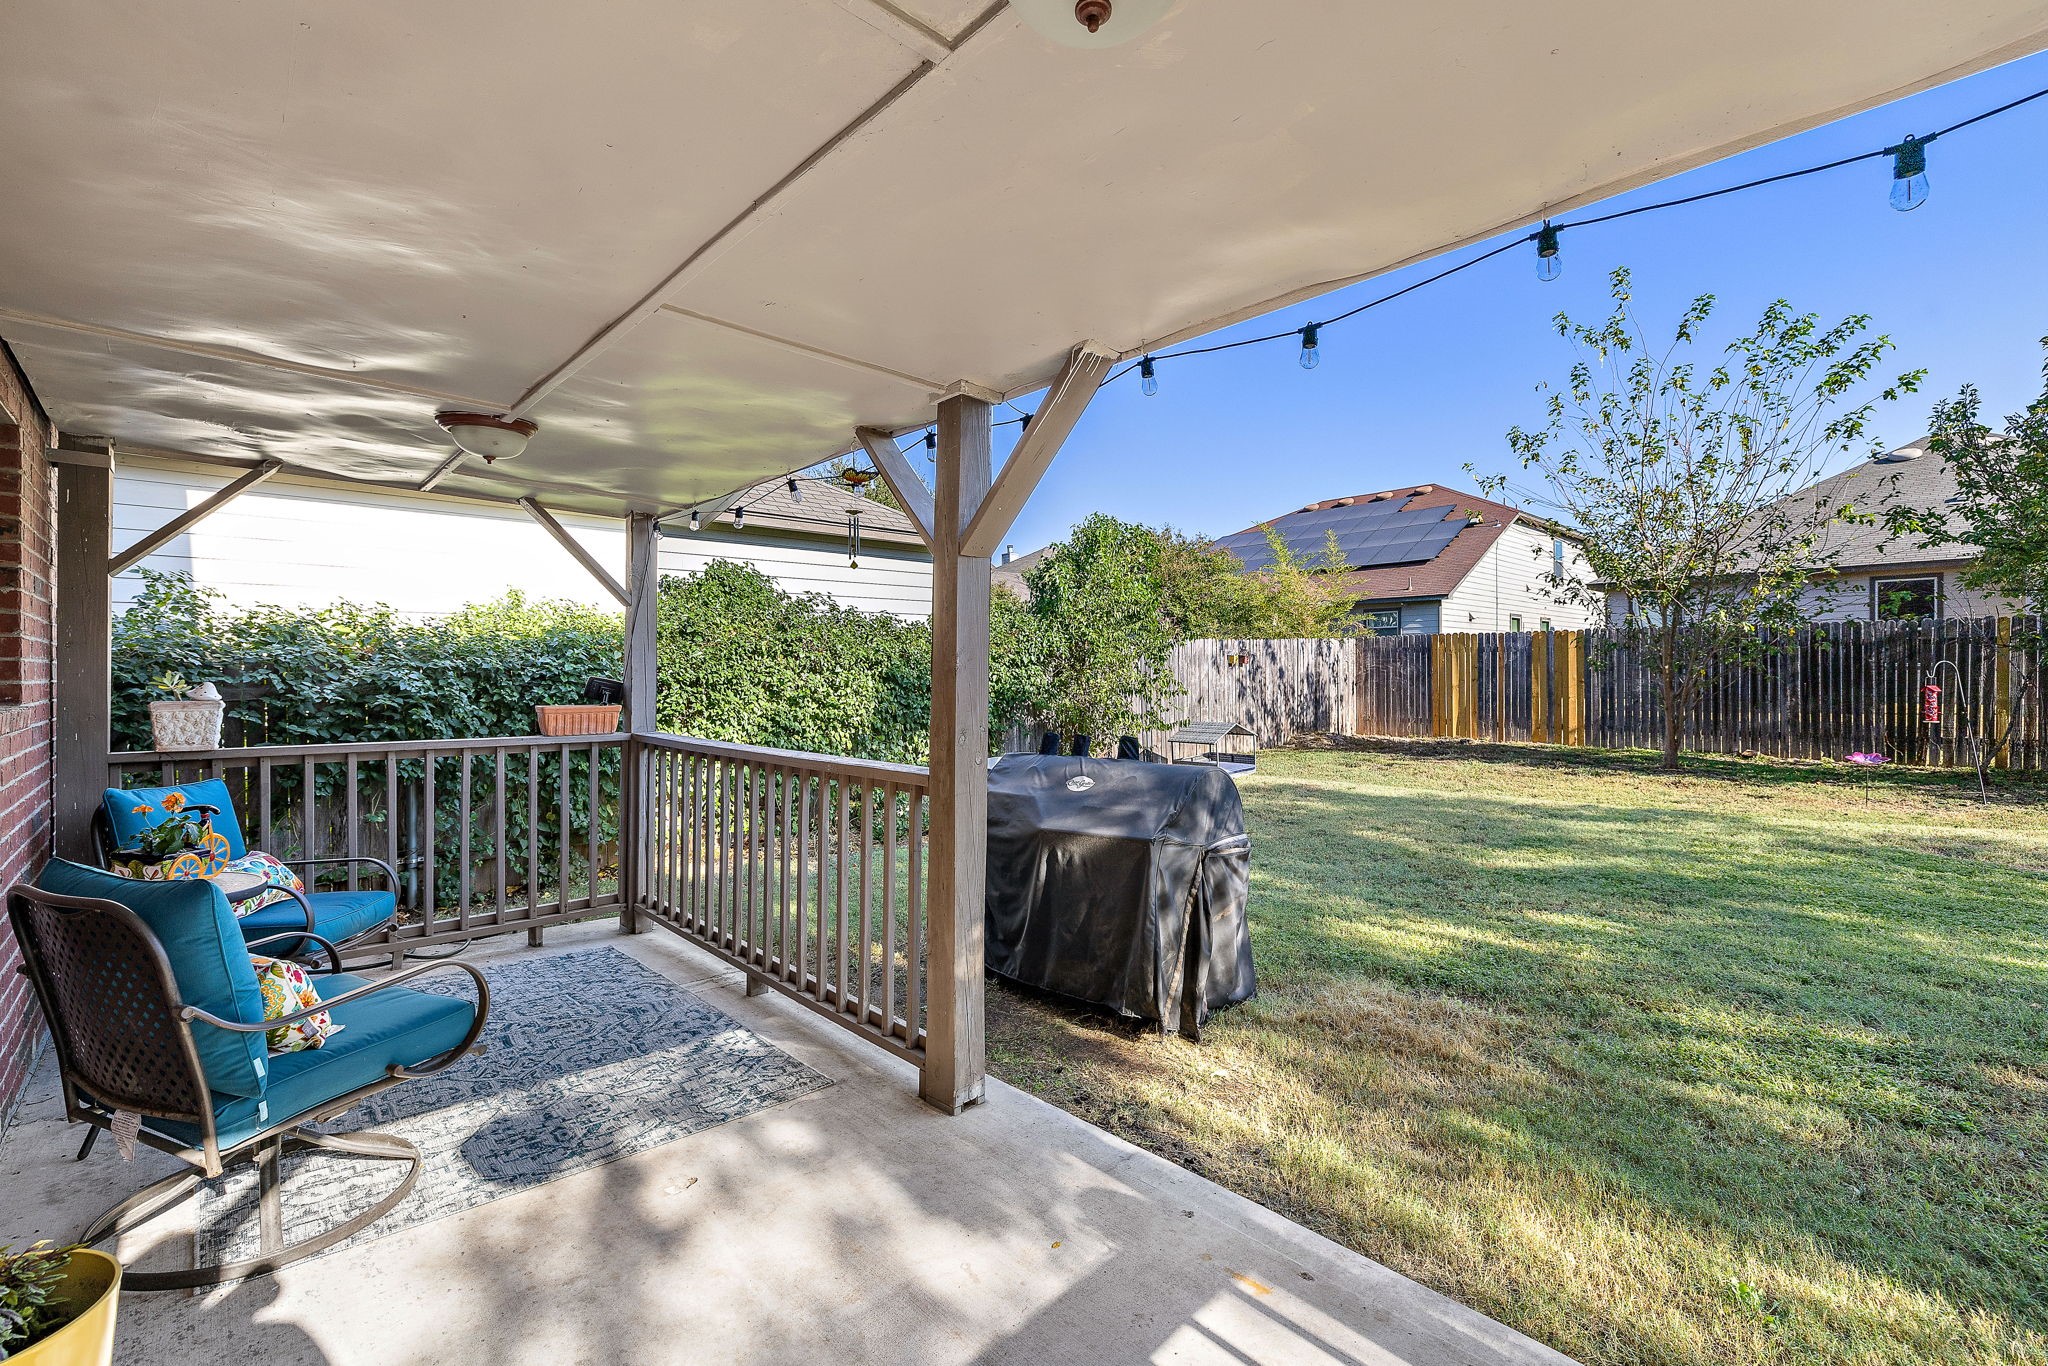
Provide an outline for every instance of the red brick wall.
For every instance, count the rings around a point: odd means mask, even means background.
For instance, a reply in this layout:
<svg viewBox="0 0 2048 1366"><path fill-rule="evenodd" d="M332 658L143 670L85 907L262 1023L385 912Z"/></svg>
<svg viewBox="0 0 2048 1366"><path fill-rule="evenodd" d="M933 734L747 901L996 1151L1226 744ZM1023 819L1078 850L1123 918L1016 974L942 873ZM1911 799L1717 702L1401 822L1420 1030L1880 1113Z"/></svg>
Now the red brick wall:
<svg viewBox="0 0 2048 1366"><path fill-rule="evenodd" d="M11 356L0 347L0 889L31 873L50 851L54 513L52 472L44 453L53 438L40 409ZM0 1118L9 1113L24 1083L33 1050L44 1031L25 979L14 970L21 960L4 915L0 913Z"/></svg>

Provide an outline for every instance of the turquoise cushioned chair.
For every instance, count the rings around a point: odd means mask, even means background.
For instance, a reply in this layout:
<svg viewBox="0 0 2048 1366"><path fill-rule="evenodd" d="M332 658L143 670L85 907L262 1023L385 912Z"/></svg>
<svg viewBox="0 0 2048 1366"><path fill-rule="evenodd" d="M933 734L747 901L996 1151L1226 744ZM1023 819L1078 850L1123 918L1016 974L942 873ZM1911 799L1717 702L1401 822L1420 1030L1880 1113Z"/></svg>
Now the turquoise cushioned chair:
<svg viewBox="0 0 2048 1366"><path fill-rule="evenodd" d="M315 868L326 865L369 864L385 879L384 889L293 892L291 901L278 902L239 919L247 939L272 939L278 956L297 957L313 952L313 942L274 939L281 931L302 930L344 948L393 924L396 918L397 877L388 863L371 857L323 856L293 862L310 887ZM227 783L217 779L168 787L105 790L95 829L103 865L116 850L132 847L143 832L166 818L162 800L173 792L183 795L188 805L213 807L212 828L226 840L230 858L240 858L249 851Z"/></svg>
<svg viewBox="0 0 2048 1366"><path fill-rule="evenodd" d="M441 960L370 982L340 973L336 948L296 927L279 938L314 941L335 970L313 980L322 1004L266 1021L249 949L269 946L244 941L219 889L203 879L149 884L65 861L52 861L33 883L9 889L8 910L31 982L54 1038L68 1119L92 1126L79 1158L86 1158L100 1129L119 1129L124 1115L134 1117L136 1140L179 1157L193 1168L147 1187L97 1220L78 1240L96 1244L173 1206L198 1183L245 1159L257 1162L261 1209L259 1255L246 1261L188 1271L127 1274L125 1289L156 1290L215 1284L267 1272L333 1245L383 1216L410 1192L422 1169L419 1151L402 1138L376 1133L327 1134L317 1129L376 1092L449 1066L472 1049L488 1014L488 985L476 968ZM285 1245L277 1181L284 1154L307 1150L407 1163L406 1176L373 1207L312 1238ZM324 1008L342 1028L318 1048L270 1056L265 1033ZM473 979L477 999L413 990L404 984L435 970L458 970Z"/></svg>

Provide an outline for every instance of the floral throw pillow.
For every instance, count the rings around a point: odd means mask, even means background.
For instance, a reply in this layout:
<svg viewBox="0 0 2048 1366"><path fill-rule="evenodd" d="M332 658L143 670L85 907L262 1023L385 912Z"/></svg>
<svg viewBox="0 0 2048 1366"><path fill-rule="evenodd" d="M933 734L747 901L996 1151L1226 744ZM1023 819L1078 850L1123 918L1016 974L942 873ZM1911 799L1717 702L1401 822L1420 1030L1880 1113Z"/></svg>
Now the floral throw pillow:
<svg viewBox="0 0 2048 1366"><path fill-rule="evenodd" d="M251 851L240 858L226 860L223 871L261 875L274 889L235 904L232 909L238 919L263 908L293 899L289 892L304 892L304 882L292 869L271 855L260 851Z"/></svg>
<svg viewBox="0 0 2048 1366"><path fill-rule="evenodd" d="M265 1019L280 1019L302 1009L320 1004L320 999L303 967L289 961L252 955L251 962L256 971L263 1000ZM270 1053L289 1053L322 1046L327 1038L341 1031L342 1026L333 1022L330 1012L324 1010L296 1022L268 1031L266 1038Z"/></svg>

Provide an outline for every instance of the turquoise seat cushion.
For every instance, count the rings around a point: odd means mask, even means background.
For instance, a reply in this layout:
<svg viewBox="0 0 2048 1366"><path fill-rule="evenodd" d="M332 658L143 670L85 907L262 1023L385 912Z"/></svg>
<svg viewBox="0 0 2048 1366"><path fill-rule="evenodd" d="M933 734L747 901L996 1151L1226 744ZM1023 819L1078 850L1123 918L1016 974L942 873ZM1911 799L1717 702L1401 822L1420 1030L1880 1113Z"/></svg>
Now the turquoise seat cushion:
<svg viewBox="0 0 2048 1366"><path fill-rule="evenodd" d="M162 807L163 797L172 792L182 793L189 804L216 807L219 812L211 818L212 829L226 838L230 857L239 858L248 852L228 787L224 781L215 779L171 787L120 789L107 788L103 794L103 803L117 849L132 848L142 832L162 821L167 814ZM136 807L148 807L147 811L137 811Z"/></svg>
<svg viewBox="0 0 2048 1366"><path fill-rule="evenodd" d="M309 893L314 919L313 931L331 942L340 944L392 921L396 914L395 896L386 890L358 890ZM305 911L297 901L284 901L252 913L240 920L245 939L252 940L284 931L305 929ZM280 941L259 951L274 956L290 956L297 951L296 946Z"/></svg>
<svg viewBox="0 0 2048 1366"><path fill-rule="evenodd" d="M333 1009L332 1018L343 1027L319 1048L272 1056L269 1090L259 1098L216 1097L215 1120L218 1145L225 1149L363 1087L384 1080L391 1065L413 1067L443 1055L460 1044L474 1020L475 1005L472 999L394 987ZM343 973L313 976L314 988L324 1001L366 984L364 979ZM200 1138L195 1126L148 1118L147 1127L185 1144L196 1144Z"/></svg>
<svg viewBox="0 0 2048 1366"><path fill-rule="evenodd" d="M236 1022L257 1023L264 1019L262 997L241 930L218 887L201 879L155 882L133 880L64 860L52 860L37 876L36 886L54 893L113 901L136 913L163 948L183 1003ZM234 1096L263 1096L269 1061L262 1033L236 1033L194 1020L192 1028L203 1071L211 1090Z"/></svg>

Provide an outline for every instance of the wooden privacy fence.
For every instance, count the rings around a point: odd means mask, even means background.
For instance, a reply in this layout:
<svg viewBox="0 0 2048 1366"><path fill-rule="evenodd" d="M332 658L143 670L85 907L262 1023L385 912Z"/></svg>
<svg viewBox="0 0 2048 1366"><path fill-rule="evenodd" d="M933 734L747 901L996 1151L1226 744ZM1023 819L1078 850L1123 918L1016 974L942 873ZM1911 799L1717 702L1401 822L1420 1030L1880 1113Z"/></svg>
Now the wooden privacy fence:
<svg viewBox="0 0 2048 1366"><path fill-rule="evenodd" d="M1285 745L1298 733L1347 732L1360 709L1359 678L1360 655L1353 640L1299 640L1202 640L1186 642L1173 649L1167 666L1183 694L1168 708L1189 719L1236 720L1254 731L1261 746ZM1149 749L1164 753L1167 731L1145 733L1140 739Z"/></svg>
<svg viewBox="0 0 2048 1366"><path fill-rule="evenodd" d="M638 857L635 910L746 969L751 983L768 984L916 1064L925 1057L927 831L929 779L925 768L643 734L633 744L638 809L631 820Z"/></svg>
<svg viewBox="0 0 2048 1366"><path fill-rule="evenodd" d="M1363 736L1467 738L1607 747L1662 747L1663 717L1654 650L1620 628L1581 631L1377 637L1353 641L1193 642L1176 650L1171 665L1186 694L1173 708L1183 717L1239 721L1270 746L1306 730ZM1819 623L1786 633L1759 633L1753 659L1724 666L1702 691L1685 723L1685 746L1698 751L1822 759L1860 750L1923 766L1973 763L1972 734L1990 742L2012 725L2008 745L1992 758L1996 767L2048 770L2048 703L2040 683L2043 653L2039 618L2011 617L1936 621ZM1931 679L1943 685L1943 721L1933 727L1921 721L1920 688Z"/></svg>

